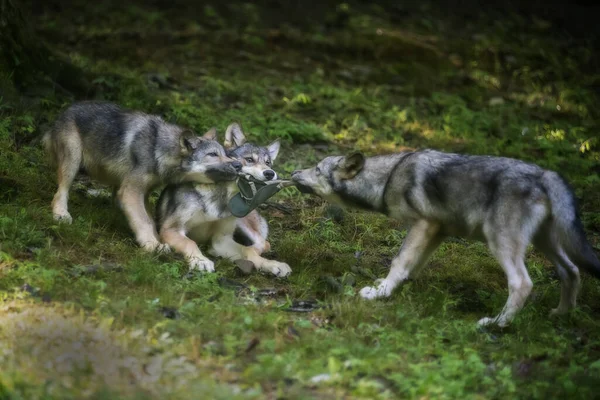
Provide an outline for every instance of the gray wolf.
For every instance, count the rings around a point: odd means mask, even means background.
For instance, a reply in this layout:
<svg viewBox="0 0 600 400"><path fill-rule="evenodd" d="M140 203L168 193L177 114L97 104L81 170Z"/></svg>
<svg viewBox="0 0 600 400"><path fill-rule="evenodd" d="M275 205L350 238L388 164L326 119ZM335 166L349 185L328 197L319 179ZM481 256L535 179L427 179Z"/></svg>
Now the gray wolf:
<svg viewBox="0 0 600 400"><path fill-rule="evenodd" d="M212 129L202 137L198 137L191 131L163 121L160 117L123 109L114 104L98 102L80 102L72 105L59 116L54 125L44 136L43 142L53 164L57 166L58 188L51 204L55 220L70 223L72 218L68 210L69 189L79 170L83 169L92 178L113 186L119 204L126 216L139 245L145 249L151 251L162 248L153 222L146 209L147 196L152 188L168 183L192 181L206 183L236 179L241 164L227 157L223 148L216 140L216 130Z"/></svg>
<svg viewBox="0 0 600 400"><path fill-rule="evenodd" d="M556 173L532 164L509 158L452 154L428 150L365 158L360 152L345 156L327 157L312 168L293 172L292 179L301 191L313 193L329 201L382 213L390 217L408 222L411 226L398 255L392 262L389 274L374 287L365 287L359 292L363 298L372 299L390 296L394 289L422 266L446 236L459 236L485 241L494 257L499 261L508 279L509 297L503 309L496 317L480 319L479 325L495 324L506 327L523 306L532 289L532 283L524 263L526 247L532 242L555 266L561 281L561 295L559 304L552 314L562 314L575 307L580 281L580 268L600 279L600 262L586 239L577 211L575 198L567 183Z"/></svg>
<svg viewBox="0 0 600 400"><path fill-rule="evenodd" d="M190 268L210 272L214 272L214 262L203 255L197 243L211 243L211 254L232 260L249 260L257 270L269 272L278 277L288 276L292 272L288 264L264 258L260 255L271 247L266 239L268 234L268 226L264 218L255 210L243 218L239 219L231 215L227 207L228 201L239 191L234 181L215 184L191 183L187 184L168 185L161 194L157 203L157 225L161 240L185 256ZM245 142L245 136L238 124L231 124L227 129L225 136L226 155L242 163L241 174L250 174L256 179L264 181L276 179L277 175L272 168L272 164L278 154L280 146L278 140L267 147L259 147Z"/></svg>

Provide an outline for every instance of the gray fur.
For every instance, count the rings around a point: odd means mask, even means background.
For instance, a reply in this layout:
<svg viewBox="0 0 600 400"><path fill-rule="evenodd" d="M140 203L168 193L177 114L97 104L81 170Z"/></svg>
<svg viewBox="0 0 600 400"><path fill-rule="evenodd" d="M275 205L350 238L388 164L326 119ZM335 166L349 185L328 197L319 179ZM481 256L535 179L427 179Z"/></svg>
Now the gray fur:
<svg viewBox="0 0 600 400"><path fill-rule="evenodd" d="M360 292L364 298L388 297L394 288L422 265L446 236L458 236L485 241L504 269L509 282L509 298L503 311L496 318L483 318L479 324L497 323L502 326L508 324L523 305L531 290L532 284L524 264L524 256L528 244L532 243L554 263L562 280L561 301L554 313L563 313L574 307L580 280L578 267L600 279L600 262L586 239L577 212L574 196L567 184L557 173L543 169L536 165L509 158L462 155L426 150L365 158L361 155L330 157L323 160L314 168L294 172L292 178L301 190L314 193L330 201L379 212L413 225L398 256L394 259L389 275L376 287L367 287Z"/></svg>
<svg viewBox="0 0 600 400"><path fill-rule="evenodd" d="M190 131L164 121L160 117L123 109L114 104L99 102L80 102L72 105L58 117L53 127L44 137L44 144L53 164L57 166L59 187L52 204L54 216L58 220L70 222L71 217L68 211L68 191L78 171L82 168L93 178L118 188L117 196L140 245L149 250L155 250L160 244L155 228L143 204L143 199L153 187L174 182L194 182L211 183L223 180L234 180L237 175L236 169L220 144L215 139L215 131L211 130L203 137L199 137Z"/></svg>
<svg viewBox="0 0 600 400"><path fill-rule="evenodd" d="M287 276L291 271L288 265L277 261L264 259L259 255L270 248L267 241L268 229L266 221L255 210L242 219L235 218L228 210L228 202L238 191L237 185L233 182L216 184L186 184L170 185L162 192L157 204L157 224L161 239L167 244L186 257L191 269L197 269L210 272L214 271L214 263L203 255L196 243L211 243L211 253L236 261L242 259L251 261L258 270L265 270L277 276ZM238 124L231 124L226 131L227 156L242 163L241 174L252 174L256 179L263 180L276 179L277 175L271 168L273 158L268 148L256 146L245 142L245 136Z"/></svg>

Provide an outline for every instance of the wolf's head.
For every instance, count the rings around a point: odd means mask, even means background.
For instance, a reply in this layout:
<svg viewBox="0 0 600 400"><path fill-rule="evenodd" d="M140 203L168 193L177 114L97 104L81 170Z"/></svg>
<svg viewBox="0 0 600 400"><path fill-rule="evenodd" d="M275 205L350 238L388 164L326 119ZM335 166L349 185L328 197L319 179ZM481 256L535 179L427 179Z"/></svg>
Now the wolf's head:
<svg viewBox="0 0 600 400"><path fill-rule="evenodd" d="M228 156L242 163L241 172L253 176L256 180L267 181L277 179L277 174L272 168L273 162L277 156L280 148L280 144L278 139L266 147L257 146L246 142L246 138L239 124L233 123L228 126L225 135L225 140L224 145Z"/></svg>
<svg viewBox="0 0 600 400"><path fill-rule="evenodd" d="M331 156L324 159L318 163L315 167L302 170L297 170L292 173L292 179L301 192L315 194L331 202L338 203L346 203L344 199L352 180L360 173L364 166L365 162L365 158L363 154L357 152L346 156Z"/></svg>
<svg viewBox="0 0 600 400"><path fill-rule="evenodd" d="M183 131L180 136L181 166L184 181L191 181L199 183L215 183L223 181L231 181L236 179L238 174L242 167L241 163L227 156L223 146L216 140L216 129L212 128L202 136L198 136L191 131L187 130Z"/></svg>

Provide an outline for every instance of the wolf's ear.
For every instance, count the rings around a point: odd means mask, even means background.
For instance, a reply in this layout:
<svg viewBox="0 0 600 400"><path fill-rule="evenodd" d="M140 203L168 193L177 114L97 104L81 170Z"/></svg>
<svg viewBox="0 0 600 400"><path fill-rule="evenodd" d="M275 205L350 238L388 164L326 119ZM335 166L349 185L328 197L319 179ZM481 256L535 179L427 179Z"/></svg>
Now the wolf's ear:
<svg viewBox="0 0 600 400"><path fill-rule="evenodd" d="M277 139L267 147L271 160L272 161L274 161L276 158L279 152L280 148L280 143L279 139Z"/></svg>
<svg viewBox="0 0 600 400"><path fill-rule="evenodd" d="M340 164L340 179L352 179L364 168L365 158L363 154L359 152L354 152L343 159Z"/></svg>
<svg viewBox="0 0 600 400"><path fill-rule="evenodd" d="M224 147L227 149L234 147L239 147L243 145L246 141L246 139L241 127L238 123L233 123L228 126L226 130L225 135Z"/></svg>
<svg viewBox="0 0 600 400"><path fill-rule="evenodd" d="M216 140L217 136L217 131L215 127L213 127L207 131L202 137L207 140Z"/></svg>
<svg viewBox="0 0 600 400"><path fill-rule="evenodd" d="M199 139L195 133L190 130L186 129L186 130L182 131L180 135L180 149L182 154L188 154L193 152L197 147Z"/></svg>

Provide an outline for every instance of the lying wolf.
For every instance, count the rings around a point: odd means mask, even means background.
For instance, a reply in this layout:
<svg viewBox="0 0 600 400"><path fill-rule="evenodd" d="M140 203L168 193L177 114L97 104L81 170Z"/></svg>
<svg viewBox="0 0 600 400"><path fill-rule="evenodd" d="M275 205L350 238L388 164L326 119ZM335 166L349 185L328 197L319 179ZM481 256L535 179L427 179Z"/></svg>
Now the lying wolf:
<svg viewBox="0 0 600 400"><path fill-rule="evenodd" d="M292 271L287 264L261 257L261 253L270 247L267 241L268 227L266 221L255 211L240 219L233 216L227 207L230 199L238 192L238 188L234 182L215 184L183 184L167 186L158 199L156 213L158 230L162 241L185 256L191 269L214 272L214 263L201 253L197 243L211 243L211 254L233 260L246 260L252 262L257 270L268 272L280 277L289 275ZM279 142L275 142L267 147L259 147L245 142L245 136L238 124L232 124L227 128L225 144L228 156L242 163L241 173L251 175L256 179L264 181L276 179L277 175L272 169L272 163L277 156L279 149Z"/></svg>
<svg viewBox="0 0 600 400"><path fill-rule="evenodd" d="M482 318L479 325L496 324L506 326L523 306L532 289L532 282L525 267L524 258L527 247L532 242L556 267L561 280L561 294L560 303L553 313L562 314L574 307L580 284L579 267L600 279L600 262L586 239L577 211L574 195L568 185L557 173L514 159L494 157L451 154L428 150L365 158L360 152L347 156L327 157L312 168L293 172L292 177L301 191L314 193L329 201L380 212L394 218L406 221L412 225L387 277L375 287L364 287L359 294L364 298L371 299L390 296L394 288L422 266L445 237L456 235L485 241L491 252L500 263L508 279L509 295L505 307L495 318Z"/></svg>
<svg viewBox="0 0 600 400"><path fill-rule="evenodd" d="M97 102L80 102L72 105L59 116L52 129L44 135L43 142L52 162L57 166L58 189L52 202L53 216L57 220L69 223L73 220L68 211L68 197L70 187L79 170L83 169L94 179L113 186L116 190L117 197L139 245L150 252L161 246L153 221L149 216L145 204L146 197L152 188L167 183L192 181L206 183L235 179L242 164L227 157L223 148L215 139L217 131L213 129L200 138L189 130L167 123L157 116L125 110L114 104Z"/></svg>

